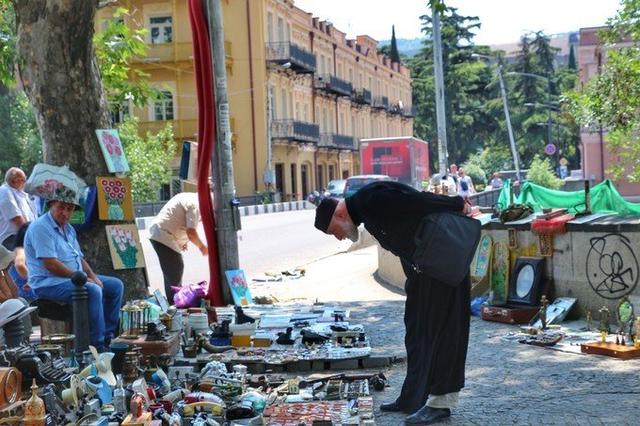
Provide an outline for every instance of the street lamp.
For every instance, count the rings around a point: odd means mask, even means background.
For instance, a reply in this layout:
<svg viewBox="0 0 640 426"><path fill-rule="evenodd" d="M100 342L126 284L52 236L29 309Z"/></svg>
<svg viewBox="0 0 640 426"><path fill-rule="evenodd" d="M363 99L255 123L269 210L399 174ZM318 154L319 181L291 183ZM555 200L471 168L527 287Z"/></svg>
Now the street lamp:
<svg viewBox="0 0 640 426"><path fill-rule="evenodd" d="M518 156L513 131L511 124L508 106L506 91L502 75L502 64L497 63L496 71L499 81L500 89L503 102L503 106L507 127L511 150L517 179L521 182L521 175ZM473 53L471 56L475 58L480 58L492 61L497 58L487 55Z"/></svg>

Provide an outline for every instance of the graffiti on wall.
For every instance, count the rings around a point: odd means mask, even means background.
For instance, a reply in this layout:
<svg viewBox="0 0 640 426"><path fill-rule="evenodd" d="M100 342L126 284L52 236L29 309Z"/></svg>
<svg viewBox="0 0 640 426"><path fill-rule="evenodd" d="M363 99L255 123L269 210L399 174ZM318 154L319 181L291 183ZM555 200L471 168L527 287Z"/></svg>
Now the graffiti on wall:
<svg viewBox="0 0 640 426"><path fill-rule="evenodd" d="M637 285L639 269L638 261L629 239L622 235L613 233L590 239L590 247L586 259L586 275L589 283L596 294L606 299L619 299L631 293Z"/></svg>

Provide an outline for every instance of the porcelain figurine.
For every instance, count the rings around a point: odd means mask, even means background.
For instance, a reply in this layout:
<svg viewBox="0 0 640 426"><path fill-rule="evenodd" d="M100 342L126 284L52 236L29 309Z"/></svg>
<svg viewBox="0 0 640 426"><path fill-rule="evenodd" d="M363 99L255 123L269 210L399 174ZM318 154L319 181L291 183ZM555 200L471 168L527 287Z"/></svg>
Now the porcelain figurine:
<svg viewBox="0 0 640 426"><path fill-rule="evenodd" d="M45 421L46 411L44 402L38 395L38 387L34 378L31 386L32 394L28 401L26 403L24 409L24 426L45 426Z"/></svg>

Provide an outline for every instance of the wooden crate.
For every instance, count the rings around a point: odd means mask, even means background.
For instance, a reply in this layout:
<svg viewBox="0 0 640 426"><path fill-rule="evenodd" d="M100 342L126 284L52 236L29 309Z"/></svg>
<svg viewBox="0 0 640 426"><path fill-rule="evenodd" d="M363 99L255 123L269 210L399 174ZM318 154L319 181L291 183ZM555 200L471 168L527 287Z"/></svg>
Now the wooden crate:
<svg viewBox="0 0 640 426"><path fill-rule="evenodd" d="M581 344L581 352L591 354L603 355L617 358L625 360L637 358L640 358L640 349L631 346L621 345L609 342L605 343L599 342L591 342L589 343Z"/></svg>
<svg viewBox="0 0 640 426"><path fill-rule="evenodd" d="M174 357L177 354L180 348L180 334L177 332L171 332L168 339L164 341L145 341L146 335L141 335L136 339L126 339L119 337L113 340L113 342L125 343L131 346L137 346L142 348L142 353L145 355L159 355L167 353Z"/></svg>

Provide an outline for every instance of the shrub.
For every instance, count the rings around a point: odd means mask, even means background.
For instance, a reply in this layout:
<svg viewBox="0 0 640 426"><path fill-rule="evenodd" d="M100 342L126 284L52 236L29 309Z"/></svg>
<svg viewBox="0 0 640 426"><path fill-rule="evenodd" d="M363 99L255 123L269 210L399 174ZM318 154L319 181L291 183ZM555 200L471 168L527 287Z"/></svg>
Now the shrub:
<svg viewBox="0 0 640 426"><path fill-rule="evenodd" d="M538 156L535 156L534 160L532 161L526 178L533 183L551 189L559 189L564 182L556 176L550 161L548 158L542 159Z"/></svg>

